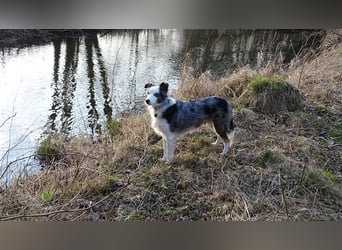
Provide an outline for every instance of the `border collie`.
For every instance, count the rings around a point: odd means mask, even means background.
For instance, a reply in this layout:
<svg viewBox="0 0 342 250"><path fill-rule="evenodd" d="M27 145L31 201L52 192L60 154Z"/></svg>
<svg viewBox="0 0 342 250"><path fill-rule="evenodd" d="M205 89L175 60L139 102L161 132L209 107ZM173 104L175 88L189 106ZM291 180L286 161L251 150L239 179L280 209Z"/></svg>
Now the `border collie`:
<svg viewBox="0 0 342 250"><path fill-rule="evenodd" d="M175 147L176 140L180 135L209 121L213 126L218 136L217 140L213 144L217 144L221 137L224 143L224 148L221 155L227 154L229 149L232 144L234 136L234 126L232 114L232 107L227 101L219 97L215 96L210 97L188 102L178 100L168 97L168 90L169 84L162 82L158 87L150 83L146 84L145 87L147 94L145 101L146 104L151 116L151 125L155 132L163 138L163 156L160 160L164 161L168 164L172 161Z"/></svg>

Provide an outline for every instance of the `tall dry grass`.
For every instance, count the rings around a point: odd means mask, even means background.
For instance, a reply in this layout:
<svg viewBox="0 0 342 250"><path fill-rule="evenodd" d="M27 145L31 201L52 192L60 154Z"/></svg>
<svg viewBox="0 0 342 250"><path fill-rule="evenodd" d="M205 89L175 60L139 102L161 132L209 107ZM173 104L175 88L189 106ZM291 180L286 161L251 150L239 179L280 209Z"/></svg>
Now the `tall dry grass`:
<svg viewBox="0 0 342 250"><path fill-rule="evenodd" d="M323 51L320 56L309 62L303 64L288 73L288 80L300 89L309 100L322 104L327 105L333 108L338 109L342 104L342 90L341 86L342 76L342 44L337 44L334 49Z"/></svg>

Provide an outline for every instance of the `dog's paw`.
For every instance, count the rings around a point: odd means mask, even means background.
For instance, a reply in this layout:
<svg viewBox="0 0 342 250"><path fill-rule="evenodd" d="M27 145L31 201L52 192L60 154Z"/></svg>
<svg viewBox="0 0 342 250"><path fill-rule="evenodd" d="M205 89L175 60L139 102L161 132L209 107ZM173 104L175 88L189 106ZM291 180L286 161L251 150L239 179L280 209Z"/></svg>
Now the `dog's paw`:
<svg viewBox="0 0 342 250"><path fill-rule="evenodd" d="M168 166L172 161L173 160L169 160L165 158L160 158L159 160L167 164Z"/></svg>
<svg viewBox="0 0 342 250"><path fill-rule="evenodd" d="M165 157L161 157L163 158L159 158L158 160L165 163L169 165L172 161L172 160L173 159L169 160Z"/></svg>

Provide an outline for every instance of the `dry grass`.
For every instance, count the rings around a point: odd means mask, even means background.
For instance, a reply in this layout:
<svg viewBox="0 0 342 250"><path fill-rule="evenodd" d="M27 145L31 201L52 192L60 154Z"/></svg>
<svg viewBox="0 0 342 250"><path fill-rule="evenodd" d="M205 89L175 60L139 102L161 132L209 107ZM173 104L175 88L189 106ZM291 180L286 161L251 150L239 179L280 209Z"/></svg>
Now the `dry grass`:
<svg viewBox="0 0 342 250"><path fill-rule="evenodd" d="M334 49L323 51L321 55L310 62L302 64L301 66L288 73L288 80L300 89L308 100L313 102L316 104L321 104L333 109L341 111L342 101L342 59L342 44L338 44Z"/></svg>
<svg viewBox="0 0 342 250"><path fill-rule="evenodd" d="M338 139L340 135L341 116L334 111L342 109L338 97L341 88L340 61L341 45L294 70L280 73L289 82L295 84L306 98L304 110L287 113L283 120L277 120L269 116L255 112L243 102L250 81L258 75L270 76L269 69L259 72L244 68L215 82L208 83L204 75L196 79L184 77L177 97L188 100L210 95L219 95L231 100L235 108L236 139L228 157L223 157L219 155L223 145L211 145L215 138L210 126L204 126L181 138L177 144L175 161L169 166L157 160L162 154L162 142L155 137L150 127L148 114L125 118L120 121L120 128L115 134L105 135L97 141L84 137L75 138L69 141L57 138L51 142L59 157L47 164L44 170L24 180L18 180L14 186L0 193L0 219L5 220L208 220L219 221L232 220L236 221L333 220L340 220L342 216L341 170L342 162L342 144ZM319 108L321 104L326 105L326 109ZM335 92L329 91L332 86Z"/></svg>

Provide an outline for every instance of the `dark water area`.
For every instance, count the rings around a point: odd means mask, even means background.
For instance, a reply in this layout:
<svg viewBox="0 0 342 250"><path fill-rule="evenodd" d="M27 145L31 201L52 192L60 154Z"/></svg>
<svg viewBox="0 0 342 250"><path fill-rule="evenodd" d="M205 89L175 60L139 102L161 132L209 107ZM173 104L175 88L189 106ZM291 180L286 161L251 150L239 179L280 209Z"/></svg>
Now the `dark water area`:
<svg viewBox="0 0 342 250"><path fill-rule="evenodd" d="M24 166L24 174L40 167L39 161L35 160L34 153L40 140L44 134L61 134L68 137L84 134L96 137L105 132L106 121L130 114L144 111L143 101L144 97L144 85L149 82L158 83L164 81L169 83L173 92L178 89L183 70L195 77L205 73L210 81L226 75L243 66L248 65L252 68L259 69L270 63L293 65L299 55L315 50L319 45L322 34L320 31L296 30L175 30L168 29L163 30L119 30L83 33L57 37L38 45L26 46L0 46L0 178L6 180Z"/></svg>

